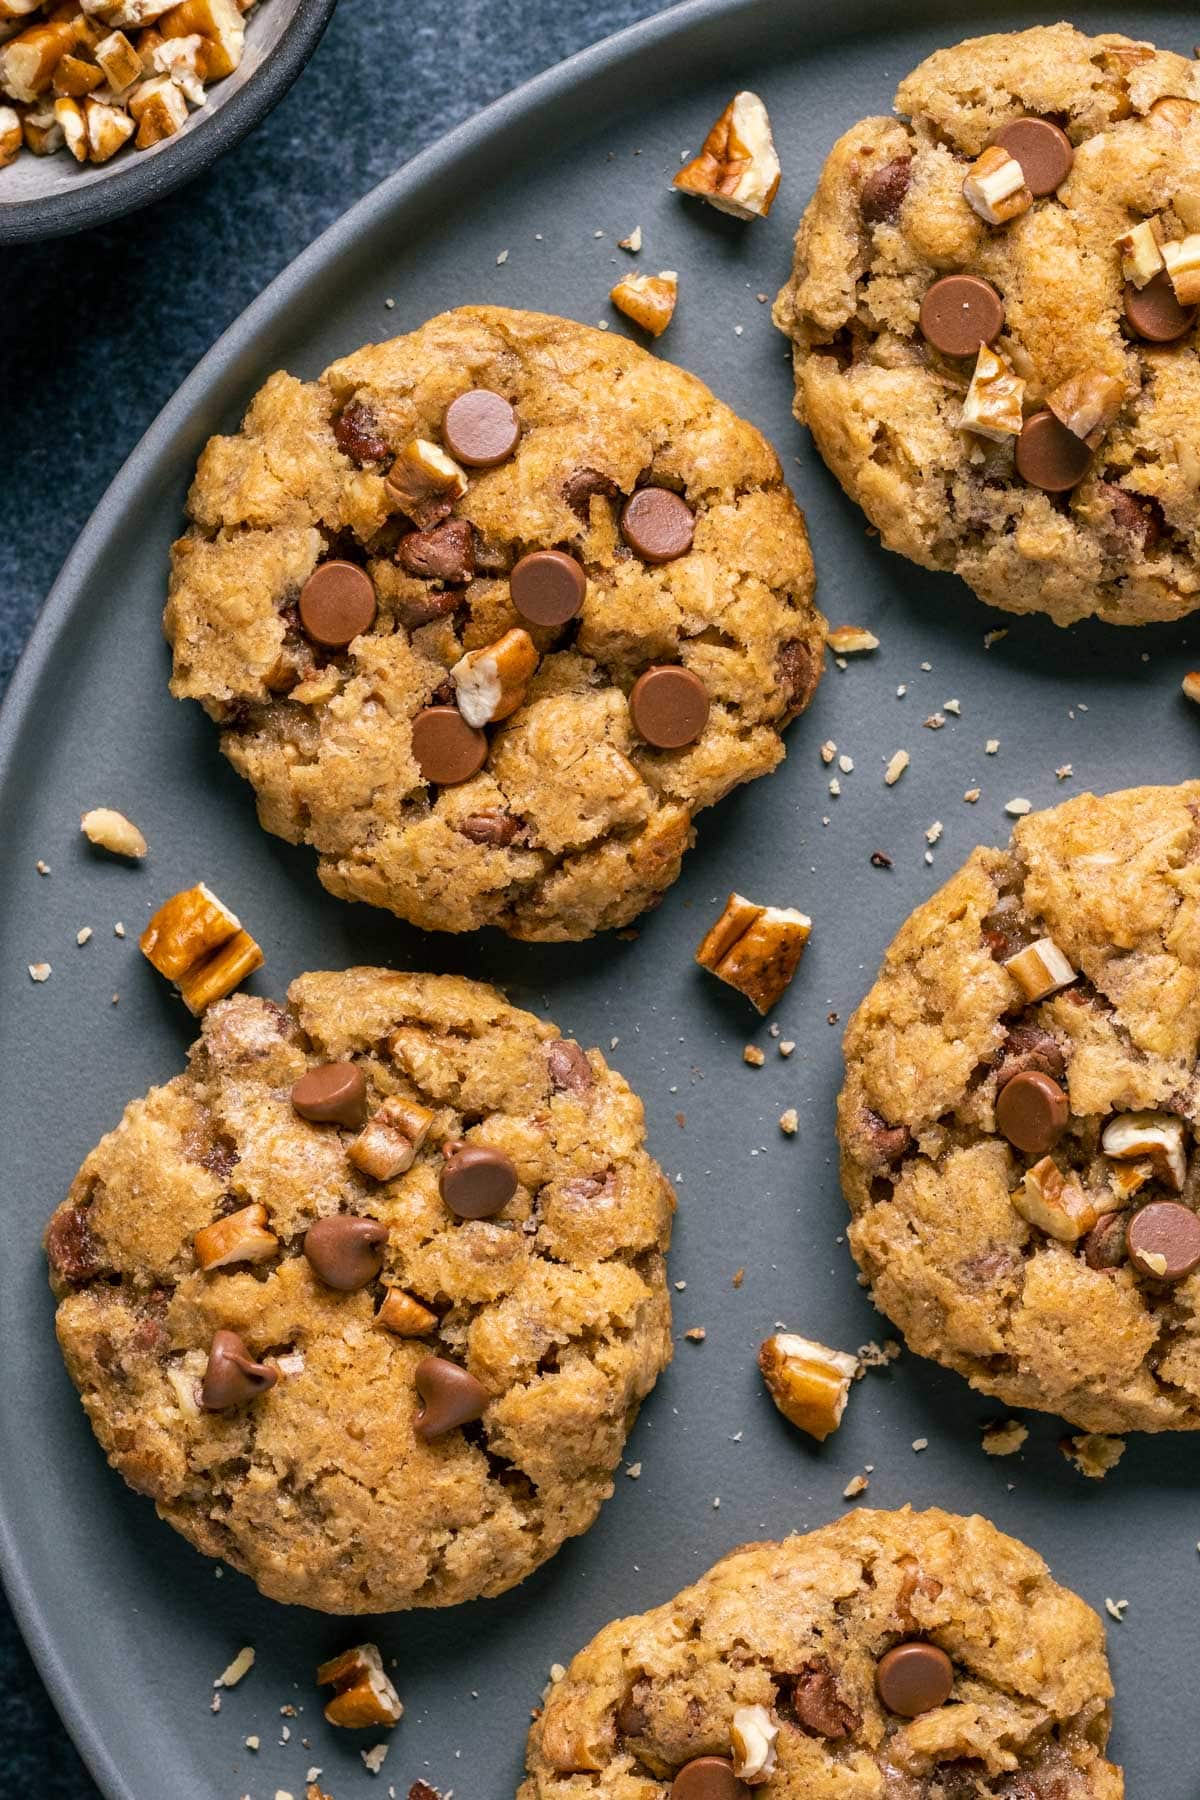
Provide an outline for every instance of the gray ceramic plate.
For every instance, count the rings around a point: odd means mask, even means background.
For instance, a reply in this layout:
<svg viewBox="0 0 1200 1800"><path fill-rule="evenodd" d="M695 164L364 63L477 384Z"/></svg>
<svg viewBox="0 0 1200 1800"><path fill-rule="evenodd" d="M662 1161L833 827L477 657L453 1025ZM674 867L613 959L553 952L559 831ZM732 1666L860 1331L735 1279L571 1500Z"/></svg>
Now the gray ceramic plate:
<svg viewBox="0 0 1200 1800"><path fill-rule="evenodd" d="M884 1335L847 1257L830 1134L844 1020L903 916L978 842L1005 836L1004 801L1194 775L1197 727L1177 689L1190 660L1187 627L1130 633L1009 621L880 551L790 419L786 350L758 300L787 274L791 233L827 146L856 117L887 109L897 78L927 51L964 33L962 9L871 5L698 0L569 62L493 108L390 180L299 260L216 346L132 456L70 558L13 683L0 726L0 1319L0 1532L8 1590L44 1675L103 1791L114 1800L267 1800L319 1764L336 1800L404 1793L418 1775L464 1800L505 1800L518 1782L525 1728L548 1671L613 1616L662 1601L740 1540L814 1526L844 1510L843 1486L869 1464L871 1502L978 1509L1034 1545L1093 1604L1128 1599L1125 1621L1110 1628L1119 1686L1117 1747L1138 1800L1196 1800L1195 1671L1200 1662L1196 1439L1136 1440L1107 1481L1087 1484L1058 1455L1056 1422L1036 1417L1023 1455L994 1462L979 1451L979 1421L998 1411L955 1378L909 1357L857 1387L841 1433L817 1450L784 1425L761 1393L753 1353L776 1320L846 1348ZM484 975L610 1055L646 1097L654 1148L678 1179L681 1205L674 1257L678 1330L705 1325L703 1345L684 1342L631 1439L641 1479L621 1478L596 1528L508 1598L456 1611L375 1621L408 1707L380 1779L365 1773L356 1742L325 1727L310 1680L315 1662L352 1638L353 1625L276 1607L190 1550L106 1468L58 1361L39 1245L40 1229L87 1149L133 1095L178 1069L192 1027L134 947L149 905L201 877L237 906L267 949L256 989L278 992L301 969L374 960ZM196 452L276 366L311 375L337 354L469 299L538 306L597 321L633 225L646 236L641 266L681 271L680 311L662 348L762 426L781 451L809 517L827 614L875 627L881 651L826 680L778 772L706 815L683 878L634 940L548 948L417 935L378 913L339 906L318 888L309 857L259 833L249 792L223 763L205 717L168 699L159 619L167 554ZM813 913L812 947L777 1018L798 1049L784 1061L745 1003L693 968L692 949L732 886ZM745 228L668 192L682 149L695 147L737 83L754 85L770 104L786 175L772 219ZM133 872L90 855L76 830L82 808L123 806L150 837L149 862ZM1081 5L1077 21L1190 49L1194 26L1180 14ZM257 1646L255 1671L210 1714L211 1682L242 1643ZM817 746L831 736L856 764L833 801ZM896 789L882 786L882 760L904 745L914 764ZM972 12L975 30L1033 21L1018 8ZM937 734L920 722L951 697L962 707ZM741 1062L749 1039L768 1049L761 1071ZM794 1104L801 1130L786 1140L776 1120ZM35 987L25 966L45 958L53 978ZM869 865L876 847L895 857L890 874ZM929 867L925 828L945 821Z"/></svg>

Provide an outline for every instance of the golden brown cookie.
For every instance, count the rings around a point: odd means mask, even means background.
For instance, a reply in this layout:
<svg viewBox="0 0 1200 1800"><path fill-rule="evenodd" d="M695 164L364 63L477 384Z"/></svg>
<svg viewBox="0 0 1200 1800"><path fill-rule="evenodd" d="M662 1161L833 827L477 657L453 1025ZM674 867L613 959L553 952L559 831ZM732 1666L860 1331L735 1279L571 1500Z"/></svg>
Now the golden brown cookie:
<svg viewBox="0 0 1200 1800"><path fill-rule="evenodd" d="M892 549L927 568L955 570L986 602L1018 613L1043 611L1061 625L1094 614L1119 625L1177 618L1200 605L1200 536L1195 495L1200 472L1200 372L1195 325L1200 287L1200 83L1194 61L1114 34L1090 38L1063 24L971 40L932 55L899 85L895 117L864 119L834 146L797 234L794 274L779 296L774 318L794 342L797 417L809 426L822 456Z"/></svg>
<svg viewBox="0 0 1200 1800"><path fill-rule="evenodd" d="M822 629L805 526L769 445L694 378L618 337L546 315L477 307L444 314L408 336L356 352L308 383L277 373L254 398L240 434L208 443L189 498L190 529L175 547L166 629L174 650L173 693L198 699L222 728L222 749L255 787L264 828L317 849L321 881L336 895L388 908L425 928L464 932L492 923L523 939L575 939L631 921L676 879L697 812L780 762L782 728L808 704L822 671Z"/></svg>
<svg viewBox="0 0 1200 1800"><path fill-rule="evenodd" d="M97 1436L113 1464L194 1545L248 1573L268 1596L332 1612L367 1613L452 1603L508 1590L594 1521L641 1401L670 1357L670 1310L663 1266L675 1197L645 1148L642 1104L603 1059L469 980L358 969L300 976L285 1007L240 995L210 1007L186 1072L137 1102L89 1156L46 1233L60 1344Z"/></svg>
<svg viewBox="0 0 1200 1800"><path fill-rule="evenodd" d="M911 1348L959 1371L977 1388L1009 1403L1056 1412L1089 1432L1200 1428L1200 1094L1195 1073L1200 1031L1200 782L1078 798L1018 821L1008 850L977 849L954 877L910 917L888 950L879 978L848 1024L839 1119L843 1182L853 1215L849 1240L879 1306L903 1331Z"/></svg>
<svg viewBox="0 0 1200 1800"><path fill-rule="evenodd" d="M601 1800L879 1800L982 1800L1121 1800L1123 1776L1104 1756L1112 1691L1100 1620L1078 1597L1056 1584L1040 1557L981 1518L906 1510L894 1512L859 1510L816 1532L736 1550L666 1606L610 1625L579 1653L550 1693L529 1738L527 1775L518 1800L567 1800L584 1792Z"/></svg>

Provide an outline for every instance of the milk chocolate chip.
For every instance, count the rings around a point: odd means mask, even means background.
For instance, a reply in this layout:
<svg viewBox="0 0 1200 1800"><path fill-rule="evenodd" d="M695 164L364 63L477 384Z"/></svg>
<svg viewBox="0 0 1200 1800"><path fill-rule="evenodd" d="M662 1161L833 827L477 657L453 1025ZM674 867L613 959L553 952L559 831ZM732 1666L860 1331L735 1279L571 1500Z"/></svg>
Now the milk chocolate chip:
<svg viewBox="0 0 1200 1800"><path fill-rule="evenodd" d="M275 1368L254 1362L242 1338L235 1332L223 1329L214 1333L201 1389L201 1404L205 1410L223 1411L245 1403L269 1391L278 1382L278 1372Z"/></svg>
<svg viewBox="0 0 1200 1800"><path fill-rule="evenodd" d="M294 1085L291 1092L292 1105L299 1116L314 1122L333 1123L350 1128L358 1128L364 1123L366 1108L366 1083L362 1070L351 1061L312 1066Z"/></svg>
<svg viewBox="0 0 1200 1800"><path fill-rule="evenodd" d="M376 615L376 599L374 587L368 574L356 564L336 559L319 564L300 592L298 608L301 625L310 639L325 648L342 649L371 627Z"/></svg>
<svg viewBox="0 0 1200 1800"><path fill-rule="evenodd" d="M671 1786L669 1800L748 1800L749 1790L736 1776L731 1761L713 1756L704 1756L693 1760L680 1769Z"/></svg>
<svg viewBox="0 0 1200 1800"><path fill-rule="evenodd" d="M1051 1076L1036 1070L1028 1070L1014 1075L1000 1091L995 1107L997 1125L1006 1139L1024 1153L1041 1157L1051 1150L1067 1125L1069 1114L1067 1094Z"/></svg>
<svg viewBox="0 0 1200 1800"><path fill-rule="evenodd" d="M644 561L653 565L665 564L684 555L691 549L695 525L694 513L683 498L668 488L649 486L637 490L625 505L621 515L621 532L626 542Z"/></svg>
<svg viewBox="0 0 1200 1800"><path fill-rule="evenodd" d="M387 1241L387 1227L373 1218L342 1214L318 1219L308 1229L304 1237L303 1252L315 1275L327 1286L339 1291L354 1292L366 1287L378 1277L383 1265L382 1245Z"/></svg>
<svg viewBox="0 0 1200 1800"><path fill-rule="evenodd" d="M628 698L633 728L643 740L654 748L677 749L696 741L705 729L710 709L709 697L702 681L692 672L678 665L657 665L642 673Z"/></svg>
<svg viewBox="0 0 1200 1800"><path fill-rule="evenodd" d="M1005 149L1020 165L1027 187L1035 198L1047 196L1055 192L1069 174L1073 164L1074 150L1065 132L1051 120L1034 116L1012 120L993 134L990 142Z"/></svg>
<svg viewBox="0 0 1200 1800"><path fill-rule="evenodd" d="M888 1710L903 1717L912 1718L943 1705L952 1691L954 1674L950 1657L937 1646L922 1640L910 1640L896 1645L881 1658L876 1668L876 1686L881 1701Z"/></svg>
<svg viewBox="0 0 1200 1800"><path fill-rule="evenodd" d="M1164 268L1139 290L1133 283L1127 283L1124 290L1124 309L1127 322L1136 335L1149 342L1164 343L1176 341L1190 331L1197 317L1197 307L1183 307L1176 297L1169 275Z"/></svg>
<svg viewBox="0 0 1200 1800"><path fill-rule="evenodd" d="M1077 486L1087 473L1091 460L1091 452L1086 442L1076 436L1047 408L1026 420L1017 441L1015 459L1017 473L1029 484L1051 493L1067 492Z"/></svg>
<svg viewBox="0 0 1200 1800"><path fill-rule="evenodd" d="M416 1435L427 1442L461 1425L480 1418L488 1401L488 1392L479 1381L459 1365L441 1357L428 1356L417 1366L414 1377L415 1387L424 1405L415 1422Z"/></svg>
<svg viewBox="0 0 1200 1800"><path fill-rule="evenodd" d="M520 558L510 573L510 593L514 608L521 617L535 626L556 627L563 625L579 613L586 597L587 581L583 568L573 556L554 550L532 552Z"/></svg>
<svg viewBox="0 0 1200 1800"><path fill-rule="evenodd" d="M1162 1282L1173 1284L1183 1279L1200 1265L1200 1217L1188 1207L1178 1202L1152 1202L1134 1214L1128 1225L1127 1244L1129 1259L1140 1273Z"/></svg>
<svg viewBox="0 0 1200 1800"><path fill-rule="evenodd" d="M455 706L439 705L426 708L415 717L412 728L412 751L423 777L436 786L458 785L477 774L486 760L489 742L484 732L467 724Z"/></svg>
<svg viewBox="0 0 1200 1800"><path fill-rule="evenodd" d="M494 1216L511 1200L518 1186L518 1174L511 1160L500 1150L480 1144L464 1144L456 1147L445 1158L439 1179L439 1190L445 1205L461 1219L480 1219Z"/></svg>
<svg viewBox="0 0 1200 1800"><path fill-rule="evenodd" d="M442 436L447 449L458 462L469 467L491 467L501 464L513 454L520 437L520 424L514 408L506 398L490 389L480 388L461 394L446 407L442 423Z"/></svg>
<svg viewBox="0 0 1200 1800"><path fill-rule="evenodd" d="M975 356L982 344L991 344L1004 326L1004 306L999 294L987 281L971 275L956 274L941 278L928 289L921 304L919 319L922 334L935 348L950 356Z"/></svg>

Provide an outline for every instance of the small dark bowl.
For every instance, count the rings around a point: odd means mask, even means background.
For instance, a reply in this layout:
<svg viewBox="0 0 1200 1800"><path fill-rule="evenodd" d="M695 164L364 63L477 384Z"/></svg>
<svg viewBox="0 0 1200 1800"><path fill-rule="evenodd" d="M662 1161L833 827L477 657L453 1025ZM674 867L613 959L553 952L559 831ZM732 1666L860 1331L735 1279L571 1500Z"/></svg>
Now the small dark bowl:
<svg viewBox="0 0 1200 1800"><path fill-rule="evenodd" d="M65 149L40 159L24 152L12 166L0 172L0 245L30 242L66 235L100 225L155 201L201 172L244 137L274 107L304 68L332 15L338 0L263 0L248 21L243 59L235 72L206 90L206 105L192 113L180 132L145 151L125 148L100 166L78 165Z"/></svg>

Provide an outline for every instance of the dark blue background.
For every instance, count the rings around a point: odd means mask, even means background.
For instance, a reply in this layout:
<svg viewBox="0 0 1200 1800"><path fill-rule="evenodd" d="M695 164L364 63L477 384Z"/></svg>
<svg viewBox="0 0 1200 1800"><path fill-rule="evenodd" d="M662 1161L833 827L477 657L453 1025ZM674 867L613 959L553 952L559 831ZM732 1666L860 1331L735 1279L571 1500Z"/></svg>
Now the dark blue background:
<svg viewBox="0 0 1200 1800"><path fill-rule="evenodd" d="M362 194L449 128L546 66L661 7L650 0L457 0L430 8L392 0L344 0L311 64L271 117L213 170L163 203L98 232L4 253L1 284L4 311L0 357L0 693L58 568L113 475L158 411L218 335L293 257ZM0 1599L0 1796L37 1796L39 1800L95 1800L96 1793L44 1693L5 1606Z"/></svg>

